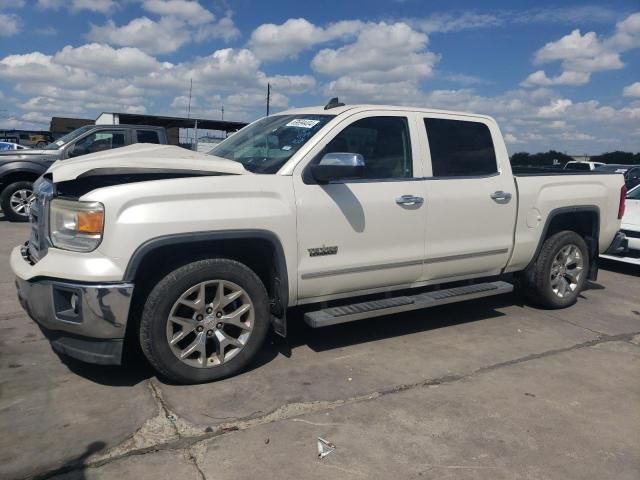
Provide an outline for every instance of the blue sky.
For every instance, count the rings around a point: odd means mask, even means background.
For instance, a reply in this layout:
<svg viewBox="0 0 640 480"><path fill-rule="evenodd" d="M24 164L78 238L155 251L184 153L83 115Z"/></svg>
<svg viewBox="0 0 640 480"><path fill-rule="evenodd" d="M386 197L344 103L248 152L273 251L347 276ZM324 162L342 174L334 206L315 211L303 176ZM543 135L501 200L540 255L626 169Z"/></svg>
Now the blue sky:
<svg viewBox="0 0 640 480"><path fill-rule="evenodd" d="M266 83L272 84L272 110L325 103L328 98L336 95L348 103L392 103L486 113L498 118L510 152L556 149L573 153L596 153L618 149L640 151L640 3L636 0L595 3L563 1L510 2L502 1L386 0L301 2L297 1L77 0L0 0L0 127L47 128L51 115L95 118L102 111L122 111L185 115L190 79L194 83L193 114L217 119L224 104L225 119L252 120L263 115Z"/></svg>

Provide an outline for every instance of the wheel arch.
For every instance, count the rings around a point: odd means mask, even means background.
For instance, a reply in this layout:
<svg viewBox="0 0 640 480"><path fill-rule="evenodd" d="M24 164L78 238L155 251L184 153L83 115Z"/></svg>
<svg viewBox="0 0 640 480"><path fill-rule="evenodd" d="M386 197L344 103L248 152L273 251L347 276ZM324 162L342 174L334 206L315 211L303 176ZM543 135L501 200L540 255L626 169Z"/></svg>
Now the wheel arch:
<svg viewBox="0 0 640 480"><path fill-rule="evenodd" d="M8 185L20 181L35 181L47 170L45 169L34 168L32 165L27 164L19 165L24 162L19 162L19 164L10 164L4 168L0 168L0 190L3 190Z"/></svg>
<svg viewBox="0 0 640 480"><path fill-rule="evenodd" d="M536 261L544 243L549 237L561 231L566 230L574 231L583 237L589 250L589 269L587 278L590 280L597 280L598 266L597 261L599 249L600 219L600 210L598 206L594 205L584 205L580 206L562 207L551 210L547 218L545 224L533 257L526 270L530 270L532 266Z"/></svg>
<svg viewBox="0 0 640 480"><path fill-rule="evenodd" d="M282 336L286 336L286 312L289 294L288 275L285 255L281 242L274 233L264 230L234 230L175 234L157 237L149 240L138 247L129 261L123 279L135 283L134 300L136 295L144 297L156 282L169 272L185 263L215 256L237 260L253 270L263 282L269 296L272 324L275 331Z"/></svg>

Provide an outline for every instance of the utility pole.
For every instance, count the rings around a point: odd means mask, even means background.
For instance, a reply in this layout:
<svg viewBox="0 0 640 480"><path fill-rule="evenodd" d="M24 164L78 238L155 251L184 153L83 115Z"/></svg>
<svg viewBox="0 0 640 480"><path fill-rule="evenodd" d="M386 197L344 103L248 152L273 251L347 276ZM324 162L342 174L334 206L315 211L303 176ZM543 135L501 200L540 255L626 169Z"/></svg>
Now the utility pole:
<svg viewBox="0 0 640 480"><path fill-rule="evenodd" d="M221 110L221 120L224 120L224 105L222 105Z"/></svg>
<svg viewBox="0 0 640 480"><path fill-rule="evenodd" d="M190 80L190 86L188 104L188 108L187 117L189 120L190 116L191 103L192 93L192 85L193 87L192 81L192 77Z"/></svg>
<svg viewBox="0 0 640 480"><path fill-rule="evenodd" d="M270 85L268 82L267 89L267 95L266 112L266 116L269 116L270 106Z"/></svg>

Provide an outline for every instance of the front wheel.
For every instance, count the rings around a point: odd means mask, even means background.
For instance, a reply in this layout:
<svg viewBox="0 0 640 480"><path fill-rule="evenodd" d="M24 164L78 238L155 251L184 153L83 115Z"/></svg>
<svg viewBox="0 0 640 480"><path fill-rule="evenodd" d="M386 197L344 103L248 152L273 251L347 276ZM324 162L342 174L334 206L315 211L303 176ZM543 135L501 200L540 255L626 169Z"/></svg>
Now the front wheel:
<svg viewBox="0 0 640 480"><path fill-rule="evenodd" d="M546 240L534 265L528 288L528 295L534 303L545 308L555 309L564 308L574 304L584 287L589 266L588 248L583 238L574 231L563 231L553 235Z"/></svg>
<svg viewBox="0 0 640 480"><path fill-rule="evenodd" d="M267 293L261 281L253 271L241 263L226 259L210 259L190 263L171 272L154 287L145 304L140 326L140 338L142 350L152 365L164 376L174 381L187 384L207 382L234 375L247 366L262 345L269 329L269 306Z"/></svg>
<svg viewBox="0 0 640 480"><path fill-rule="evenodd" d="M33 183L28 181L19 181L7 185L0 195L0 205L4 214L8 220L15 222L26 222L29 220L30 206L34 199L33 187Z"/></svg>

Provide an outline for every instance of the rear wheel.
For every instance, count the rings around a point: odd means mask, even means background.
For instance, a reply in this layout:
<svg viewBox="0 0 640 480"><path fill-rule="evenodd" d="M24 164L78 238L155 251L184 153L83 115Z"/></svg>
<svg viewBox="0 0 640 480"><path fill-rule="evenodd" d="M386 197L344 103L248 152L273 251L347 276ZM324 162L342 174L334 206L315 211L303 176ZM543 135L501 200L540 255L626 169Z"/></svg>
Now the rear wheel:
<svg viewBox="0 0 640 480"><path fill-rule="evenodd" d="M33 191L33 183L28 181L20 181L9 184L3 191L0 197L0 205L4 214L8 220L16 222L25 222L29 220L30 206L35 197Z"/></svg>
<svg viewBox="0 0 640 480"><path fill-rule="evenodd" d="M259 350L266 336L269 326L269 311L268 296L262 283L253 271L239 262L225 259L212 259L194 262L174 270L159 282L151 292L145 304L140 327L140 338L142 349L152 365L167 378L180 383L200 383L219 379L236 374L246 366Z"/></svg>
<svg viewBox="0 0 640 480"><path fill-rule="evenodd" d="M542 307L554 309L564 308L574 304L584 287L589 266L588 248L583 238L573 231L563 231L553 235L546 240L533 267L532 276L528 285L528 295L534 303Z"/></svg>

